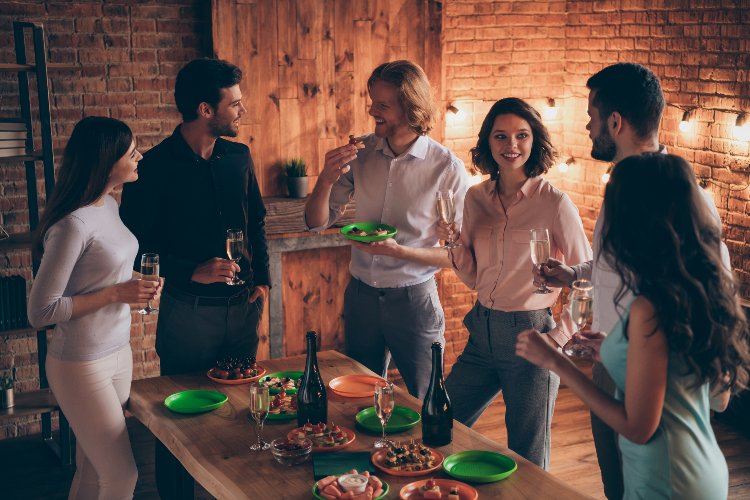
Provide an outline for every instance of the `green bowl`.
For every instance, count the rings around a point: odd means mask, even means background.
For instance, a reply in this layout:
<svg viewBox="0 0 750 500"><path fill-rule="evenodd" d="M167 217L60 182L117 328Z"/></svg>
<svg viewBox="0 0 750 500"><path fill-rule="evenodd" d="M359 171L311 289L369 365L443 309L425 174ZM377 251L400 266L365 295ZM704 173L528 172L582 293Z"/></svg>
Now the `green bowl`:
<svg viewBox="0 0 750 500"><path fill-rule="evenodd" d="M386 432L390 434L403 432L412 428L420 422L421 418L419 413L409 408L402 406L395 406L391 416L385 428ZM369 407L358 412L355 418L358 425L363 429L370 432L378 434L382 433L382 427L374 407Z"/></svg>
<svg viewBox="0 0 750 500"><path fill-rule="evenodd" d="M378 496L373 500L380 500L386 497L389 491L389 485L379 477L377 478L381 480L383 491L382 495ZM327 500L319 494L317 486L317 480L312 487L312 491L313 497L319 500Z"/></svg>
<svg viewBox="0 0 750 500"><path fill-rule="evenodd" d="M224 394L216 391L206 390L188 390L169 395L164 401L164 405L170 410L177 413L191 414L207 412L223 406L229 398Z"/></svg>
<svg viewBox="0 0 750 500"><path fill-rule="evenodd" d="M397 229L386 224L374 222L358 222L356 223L350 224L341 228L340 233L350 240L362 242L372 242L385 240L393 237L398 233ZM381 229L388 231L387 233L382 235L360 236L350 234L353 229L357 228L369 233Z"/></svg>
<svg viewBox="0 0 750 500"><path fill-rule="evenodd" d="M456 479L478 483L486 483L498 481L506 478L512 474L517 468L516 462L511 458L501 454L493 452L477 450L459 452L451 455L445 458L443 465L445 472Z"/></svg>
<svg viewBox="0 0 750 500"><path fill-rule="evenodd" d="M280 378L287 377L295 380L299 380L303 376L304 372L298 371L283 371L264 375L258 381L262 384L263 380L268 377L272 377ZM271 387L269 387L269 393L274 395L279 393L282 389ZM291 389L286 389L285 392L290 395L297 394L297 388L293 388Z"/></svg>

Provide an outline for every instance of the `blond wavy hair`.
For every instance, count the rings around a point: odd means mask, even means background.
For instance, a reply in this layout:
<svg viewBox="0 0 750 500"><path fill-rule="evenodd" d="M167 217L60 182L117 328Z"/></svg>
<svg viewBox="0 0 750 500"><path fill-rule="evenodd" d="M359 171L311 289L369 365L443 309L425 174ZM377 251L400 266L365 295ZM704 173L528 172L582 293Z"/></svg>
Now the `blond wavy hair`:
<svg viewBox="0 0 750 500"><path fill-rule="evenodd" d="M393 85L398 89L399 101L404 109L409 126L419 135L426 135L432 130L435 118L435 110L432 89L425 73L419 65L407 60L398 60L380 64L372 73L367 82L368 90L371 90L376 81L381 80Z"/></svg>

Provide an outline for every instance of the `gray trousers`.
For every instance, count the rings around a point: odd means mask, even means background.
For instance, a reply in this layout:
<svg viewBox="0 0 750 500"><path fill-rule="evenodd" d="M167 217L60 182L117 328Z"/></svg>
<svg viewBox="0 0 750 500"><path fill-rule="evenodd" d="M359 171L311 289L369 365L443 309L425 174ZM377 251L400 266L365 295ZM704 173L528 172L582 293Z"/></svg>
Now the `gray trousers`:
<svg viewBox="0 0 750 500"><path fill-rule="evenodd" d="M157 329L156 349L161 365L161 375L168 375L207 370L214 366L218 358L229 356L240 358L256 356L258 344L257 330L263 306L262 299L252 304L248 302L248 290L239 294L245 300L237 300L235 305L201 305L201 297L195 297L192 304L177 299L165 291L161 298ZM161 499L193 498L194 482L182 465L158 439L155 443L155 477L158 491Z"/></svg>
<svg viewBox="0 0 750 500"><path fill-rule="evenodd" d="M505 420L508 437L508 447L525 458L547 470L550 461L551 423L559 385L559 377L548 370L540 368L515 355L515 345L518 334L524 330L532 328L545 333L555 326L549 309L531 311L509 312L487 309L478 302L463 320L470 334L467 345L455 364L446 381L446 388L452 403L454 418L471 427L502 390L506 408Z"/></svg>
<svg viewBox="0 0 750 500"><path fill-rule="evenodd" d="M624 486L621 457L618 444L618 434L592 412L591 417L591 423L598 462L604 487L605 496L610 500L619 500L623 498L624 492ZM602 364L594 363L592 367L592 378L595 384L608 394L614 397L615 391L615 384Z"/></svg>
<svg viewBox="0 0 750 500"><path fill-rule="evenodd" d="M428 388L431 369L431 343L438 341L444 344L444 314L440 303L434 278L420 284L399 288L374 288L352 277L345 292L344 309L345 331L345 350L347 355L380 375L387 367L386 347L396 364L410 394L419 399L423 398Z"/></svg>

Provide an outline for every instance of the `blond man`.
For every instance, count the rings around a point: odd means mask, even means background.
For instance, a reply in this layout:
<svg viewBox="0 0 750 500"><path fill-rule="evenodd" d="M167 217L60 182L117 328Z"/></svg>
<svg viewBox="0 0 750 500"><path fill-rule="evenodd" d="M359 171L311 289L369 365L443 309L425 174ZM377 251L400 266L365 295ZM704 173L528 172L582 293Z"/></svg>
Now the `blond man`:
<svg viewBox="0 0 750 500"><path fill-rule="evenodd" d="M399 230L395 238L371 244L353 243L350 267L351 279L345 293L344 309L346 354L378 373L384 372L388 366L390 352L411 394L422 399L428 387L431 365L431 344L436 341L444 342L444 314L438 298L434 275L442 267L450 266L446 251L440 248L437 231L436 191L452 189L456 197L456 220L460 222L464 195L468 187L468 175L461 160L427 135L433 126L435 111L430 85L423 70L412 62L401 60L382 64L375 69L368 80L368 90L372 103L369 113L375 121L374 132L362 138L361 144L348 144L327 152L323 170L306 205L305 216L307 227L312 231L320 231L334 224L351 201L356 201L356 220L377 222L395 226Z"/></svg>

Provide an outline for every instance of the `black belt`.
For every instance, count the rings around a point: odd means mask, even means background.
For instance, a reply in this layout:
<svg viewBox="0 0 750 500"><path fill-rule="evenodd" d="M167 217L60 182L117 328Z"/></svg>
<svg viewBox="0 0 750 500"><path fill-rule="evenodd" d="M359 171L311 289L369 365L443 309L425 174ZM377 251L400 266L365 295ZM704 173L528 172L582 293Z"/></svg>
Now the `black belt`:
<svg viewBox="0 0 750 500"><path fill-rule="evenodd" d="M192 294L174 288L165 291L164 293L177 300L195 306L231 306L241 304L248 301L249 294L249 289L245 288L240 292L234 295L227 297L214 297L200 296Z"/></svg>

